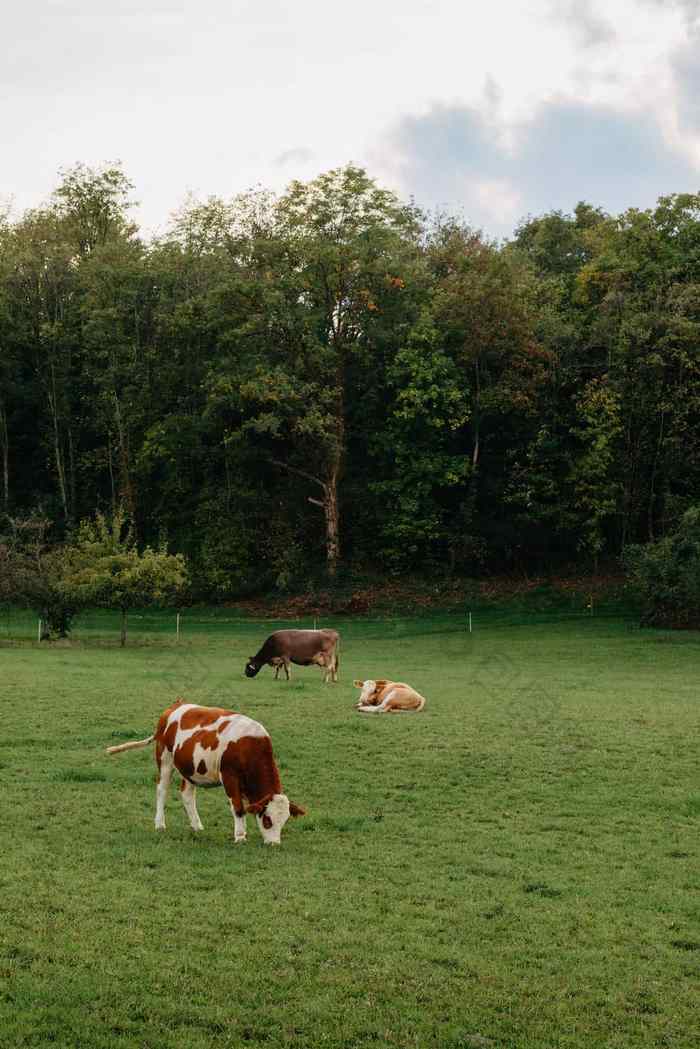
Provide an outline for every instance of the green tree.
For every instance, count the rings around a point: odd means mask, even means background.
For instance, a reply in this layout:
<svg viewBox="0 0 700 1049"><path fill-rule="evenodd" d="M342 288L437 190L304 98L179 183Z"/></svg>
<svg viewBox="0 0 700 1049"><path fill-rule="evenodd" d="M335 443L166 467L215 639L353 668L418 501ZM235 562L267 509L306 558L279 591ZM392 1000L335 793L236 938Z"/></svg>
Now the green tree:
<svg viewBox="0 0 700 1049"><path fill-rule="evenodd" d="M125 512L120 507L110 519L98 512L93 520L86 520L81 523L70 546L71 560L62 580L64 591L84 604L118 609L121 613L121 646L126 644L128 611L136 607L173 604L182 595L187 584L187 575L184 557L180 554L170 555L163 546L157 549L147 546L139 552L128 524Z"/></svg>
<svg viewBox="0 0 700 1049"><path fill-rule="evenodd" d="M340 484L346 466L351 385L358 366L372 372L373 356L388 326L395 330L410 294L405 294L416 264L417 212L377 185L362 170L350 166L327 173L308 183L295 182L274 206L265 237L251 237L252 281L246 291L255 303L244 324L228 335L240 353L213 372L210 388L213 402L237 401L238 423L229 428L230 441L250 434L270 461L311 487L308 501L323 509L325 529L326 562L329 575L335 575L340 556Z"/></svg>
<svg viewBox="0 0 700 1049"><path fill-rule="evenodd" d="M676 530L656 543L630 547L625 552L625 559L630 581L641 596L643 606L642 621L643 625L679 628L700 628L700 507L694 506L684 513Z"/></svg>
<svg viewBox="0 0 700 1049"><path fill-rule="evenodd" d="M49 544L48 537L51 522L37 515L26 518L7 518L8 526L7 534L0 538L0 604L25 606L34 610L41 619L41 639L50 639L53 635L65 639L70 632L73 619L86 605L85 596L71 591L66 586L66 579L76 567L74 550L63 544Z"/></svg>

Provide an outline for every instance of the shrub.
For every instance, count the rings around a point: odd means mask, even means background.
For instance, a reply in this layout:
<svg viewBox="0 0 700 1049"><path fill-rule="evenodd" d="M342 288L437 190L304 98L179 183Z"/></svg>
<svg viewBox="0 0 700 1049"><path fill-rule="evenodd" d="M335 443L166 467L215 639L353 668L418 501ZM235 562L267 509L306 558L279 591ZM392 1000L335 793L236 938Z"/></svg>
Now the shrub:
<svg viewBox="0 0 700 1049"><path fill-rule="evenodd" d="M65 577L70 568L73 554L68 546L49 546L46 537L51 522L39 515L23 519L8 518L8 532L0 541L0 603L21 605L31 608L42 618L42 638L47 639L55 635L62 638L68 637L74 616L85 607L85 601L80 595L68 592L65 586Z"/></svg>
<svg viewBox="0 0 700 1049"><path fill-rule="evenodd" d="M110 520L98 512L94 521L82 521L74 540L66 550L67 558L61 580L61 584L67 597L84 604L118 609L122 614L121 645L126 643L127 616L129 609L155 604L166 605L175 603L187 585L187 573L183 555L169 555L163 546L158 549L147 547L139 552L123 511L119 509Z"/></svg>
<svg viewBox="0 0 700 1049"><path fill-rule="evenodd" d="M656 543L628 548L625 555L625 562L630 582L639 593L642 603L642 625L678 628L700 628L700 505L685 512L676 531Z"/></svg>

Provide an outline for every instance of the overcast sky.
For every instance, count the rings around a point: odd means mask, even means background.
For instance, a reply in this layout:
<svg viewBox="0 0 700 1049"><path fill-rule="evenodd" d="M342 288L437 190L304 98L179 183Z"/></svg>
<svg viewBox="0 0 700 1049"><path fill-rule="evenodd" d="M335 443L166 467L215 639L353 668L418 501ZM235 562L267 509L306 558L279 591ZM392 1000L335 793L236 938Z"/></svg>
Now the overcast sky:
<svg viewBox="0 0 700 1049"><path fill-rule="evenodd" d="M44 201L57 184L59 169L81 161L93 166L120 159L140 202L137 217L146 233L159 230L188 194L228 196L257 184L279 190L293 178L305 179L350 161L364 166L383 183L425 207L454 211L492 236L507 236L523 216L557 208L570 211L581 198L610 211L651 206L662 193L700 191L700 0L401 0L401 4L374 0L23 0L4 4L0 20L0 201L12 200L14 216Z"/></svg>

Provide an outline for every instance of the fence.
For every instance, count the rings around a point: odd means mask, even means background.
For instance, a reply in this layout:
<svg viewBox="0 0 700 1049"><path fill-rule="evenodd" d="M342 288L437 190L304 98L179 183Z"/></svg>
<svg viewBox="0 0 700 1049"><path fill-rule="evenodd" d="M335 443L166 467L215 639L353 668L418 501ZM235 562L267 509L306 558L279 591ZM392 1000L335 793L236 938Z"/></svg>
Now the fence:
<svg viewBox="0 0 700 1049"><path fill-rule="evenodd" d="M215 643L232 637L249 638L253 647L274 630L285 628L333 627L340 630L344 639L355 640L465 633L477 637L481 633L507 628L577 624L583 626L615 620L637 625L638 617L628 608L613 605L594 609L590 607L564 609L468 608L401 616L394 615L374 616L311 615L294 620L245 616L228 609L188 609L179 613L169 610L134 610L128 617L128 643L169 644ZM119 613L107 610L89 610L75 617L70 638L77 642L109 644L119 644L121 617ZM0 611L0 642L38 642L38 617L29 611L3 607Z"/></svg>

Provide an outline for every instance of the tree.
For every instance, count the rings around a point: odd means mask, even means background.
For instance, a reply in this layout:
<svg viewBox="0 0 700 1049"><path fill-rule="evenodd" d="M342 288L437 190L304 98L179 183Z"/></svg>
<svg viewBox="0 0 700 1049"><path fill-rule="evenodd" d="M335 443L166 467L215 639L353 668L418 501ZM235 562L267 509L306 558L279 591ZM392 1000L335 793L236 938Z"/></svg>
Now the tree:
<svg viewBox="0 0 700 1049"><path fill-rule="evenodd" d="M163 545L157 549L147 546L141 552L137 548L123 509L119 508L110 519L98 512L94 519L81 522L71 546L71 561L61 581L65 591L83 603L118 609L121 613L121 647L126 643L128 613L130 609L154 604L163 605L173 604L182 593L187 583L187 573L183 555L169 555Z"/></svg>
<svg viewBox="0 0 700 1049"><path fill-rule="evenodd" d="M695 506L685 512L676 530L656 543L630 547L625 552L625 560L630 580L641 596L643 605L642 625L697 629L700 625L700 506Z"/></svg>
<svg viewBox="0 0 700 1049"><path fill-rule="evenodd" d="M24 519L8 518L9 533L0 539L0 604L16 604L32 608L41 618L42 629L41 633L42 641L55 635L62 639L68 636L75 615L86 606L86 596L66 588L66 578L76 567L74 550L65 545L51 545L46 541L51 522L37 515Z"/></svg>
<svg viewBox="0 0 700 1049"><path fill-rule="evenodd" d="M405 292L416 264L417 211L376 185L363 170L350 166L327 173L308 183L294 182L274 207L264 236L249 237L249 294L253 307L237 332L229 332L229 343L246 350L213 371L210 387L212 403L237 399L239 419L229 430L229 439L253 436L271 463L305 482L308 502L320 507L324 515L327 571L333 577L340 558L340 485L347 457L349 396L354 366L363 364L371 374L373 357L387 326L410 325Z"/></svg>
<svg viewBox="0 0 700 1049"><path fill-rule="evenodd" d="M528 261L521 254L498 249L473 230L454 220L440 220L432 232L425 251L433 278L429 307L445 353L455 364L465 391L466 411L462 434L463 450L469 460L456 520L462 536L455 534L451 540L452 550L477 548L490 527L496 531L494 507L503 501L510 467L509 456L512 446L522 446L539 411L541 391L549 379L554 356L537 339L537 317L542 301L541 288ZM497 538L501 546L507 545L503 534Z"/></svg>
<svg viewBox="0 0 700 1049"><path fill-rule="evenodd" d="M9 503L9 454L13 428L34 429L35 433L21 435L37 451L38 467L44 472L47 451L54 489L43 501L51 517L55 516L51 503L57 501L65 527L70 527L87 505L94 505L94 500L83 499L79 487L84 474L81 442L91 437L91 413L84 411L92 396L89 368L91 348L84 343L85 298L82 275L87 262L106 245L131 239L135 228L126 220L128 181L117 167L98 172L80 165L66 172L49 205L27 212L16 224L0 229L1 264L0 317L0 442L6 499ZM17 446L15 458L22 452Z"/></svg>
<svg viewBox="0 0 700 1049"><path fill-rule="evenodd" d="M53 196L53 205L58 216L65 226L67 236L73 243L81 257L90 254L97 247L111 240L132 237L137 228L127 219L127 210L135 205L129 196L134 187L122 170L119 163L97 169L79 163L60 171L62 179Z"/></svg>

